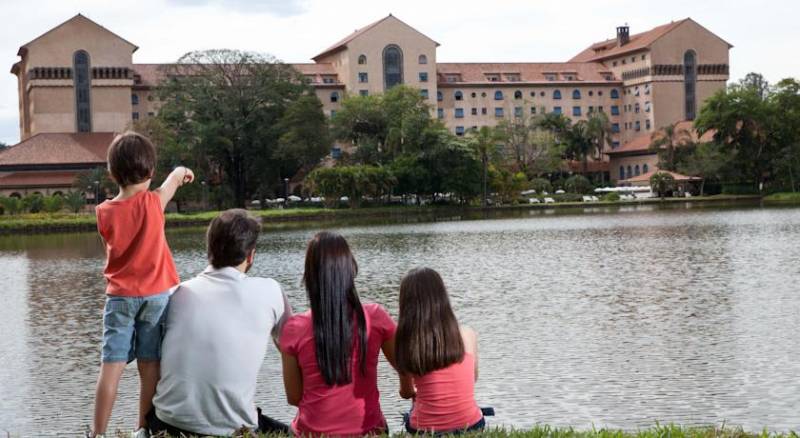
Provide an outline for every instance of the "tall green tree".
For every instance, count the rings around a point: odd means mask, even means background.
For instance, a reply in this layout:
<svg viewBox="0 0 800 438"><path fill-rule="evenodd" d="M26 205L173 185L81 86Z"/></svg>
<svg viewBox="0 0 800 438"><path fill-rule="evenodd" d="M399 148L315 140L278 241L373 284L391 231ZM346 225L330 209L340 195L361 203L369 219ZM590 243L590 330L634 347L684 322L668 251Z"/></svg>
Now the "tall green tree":
<svg viewBox="0 0 800 438"><path fill-rule="evenodd" d="M589 123L585 120L581 120L571 126L566 136L567 144L566 152L568 158L582 163L582 171L584 175L588 175L588 159L594 150L594 141Z"/></svg>
<svg viewBox="0 0 800 438"><path fill-rule="evenodd" d="M612 125L607 115L603 112L598 111L591 114L587 121L587 134L591 141L593 148L593 159L602 161L606 148L612 146ZM604 172L600 172L600 182L604 185Z"/></svg>
<svg viewBox="0 0 800 438"><path fill-rule="evenodd" d="M694 148L677 166L677 171L686 175L702 177L703 179L700 184L700 195L703 196L706 182L710 180L719 181L722 177L723 171L729 163L729 158L719 144L711 142L698 143Z"/></svg>
<svg viewBox="0 0 800 438"><path fill-rule="evenodd" d="M296 158L312 151L322 153L319 145L306 143L312 136L309 131L320 128L319 137L325 139L326 133L320 123L321 106L314 103L315 93L305 82L299 72L267 55L233 50L208 50L188 53L164 69L167 79L160 85L159 96L164 103L158 115L175 134L178 144L208 159L218 167L223 183L230 185L235 205L243 208L247 199L280 185L282 179L293 176L301 165ZM285 157L288 146L293 152L293 157ZM299 113L308 110L307 119Z"/></svg>
<svg viewBox="0 0 800 438"><path fill-rule="evenodd" d="M468 144L478 156L480 160L482 168L481 185L481 191L482 195L481 200L482 205L486 205L488 197L488 174L490 162L498 157L499 153L499 149L497 145L500 138L496 130L487 126L483 126L478 129L470 131L468 135Z"/></svg>
<svg viewBox="0 0 800 438"><path fill-rule="evenodd" d="M556 134L549 129L542 128L538 123L539 119L533 118L516 117L510 120L503 120L495 129L496 138L503 143L503 157L507 165L511 165L513 173L520 172L525 173L527 177L534 177L553 172L559 169L561 165L563 151L556 142Z"/></svg>
<svg viewBox="0 0 800 438"><path fill-rule="evenodd" d="M686 146L693 141L690 132L683 128L679 128L677 124L673 123L665 126L653 133L651 137L650 150L657 153L659 158L658 167L663 170L673 171L677 170L678 161L677 157L679 148Z"/></svg>

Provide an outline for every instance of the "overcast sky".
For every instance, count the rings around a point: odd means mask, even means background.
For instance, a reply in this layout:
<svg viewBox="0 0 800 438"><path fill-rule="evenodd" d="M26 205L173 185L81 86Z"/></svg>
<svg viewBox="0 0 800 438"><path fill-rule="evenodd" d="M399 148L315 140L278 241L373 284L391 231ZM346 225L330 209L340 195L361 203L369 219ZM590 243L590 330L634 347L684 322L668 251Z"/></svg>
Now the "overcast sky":
<svg viewBox="0 0 800 438"><path fill-rule="evenodd" d="M16 77L9 73L20 46L78 13L84 14L140 47L134 56L134 63L172 62L187 51L214 48L234 48L269 53L287 62L310 62L311 57L354 30L391 13L440 43L436 58L443 62L528 62L565 61L593 42L613 37L617 25L628 23L633 34L673 20L691 17L733 45L731 53L731 77L736 80L751 71L762 72L772 83L784 77L800 77L800 27L797 23L800 7L799 0L763 0L758 2L735 0L570 0L566 1L518 0L473 1L429 0L372 1L335 0L138 0L129 2L101 0L38 0L34 1L0 0L0 17L4 17L0 32L0 57L4 71L0 76L0 140L12 145L19 140Z"/></svg>

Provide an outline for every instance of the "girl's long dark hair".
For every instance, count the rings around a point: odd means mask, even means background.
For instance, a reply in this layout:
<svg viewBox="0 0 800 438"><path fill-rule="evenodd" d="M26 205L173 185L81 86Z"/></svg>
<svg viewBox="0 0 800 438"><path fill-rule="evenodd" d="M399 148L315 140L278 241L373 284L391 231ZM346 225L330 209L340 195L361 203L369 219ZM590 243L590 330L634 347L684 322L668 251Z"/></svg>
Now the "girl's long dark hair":
<svg viewBox="0 0 800 438"><path fill-rule="evenodd" d="M329 232L320 232L309 242L306 254L303 282L307 292L311 309L317 365L325 382L331 386L351 383L352 379L351 371L352 367L351 360L355 344L355 350L359 355L360 372L365 373L367 341L365 315L354 282L357 272L357 265L346 241L342 236Z"/></svg>
<svg viewBox="0 0 800 438"><path fill-rule="evenodd" d="M451 306L443 280L437 272L428 268L419 268L409 272L403 279L400 286L399 301L399 316L395 349L398 370L403 373L420 376L462 361L465 351L458 323Z"/></svg>

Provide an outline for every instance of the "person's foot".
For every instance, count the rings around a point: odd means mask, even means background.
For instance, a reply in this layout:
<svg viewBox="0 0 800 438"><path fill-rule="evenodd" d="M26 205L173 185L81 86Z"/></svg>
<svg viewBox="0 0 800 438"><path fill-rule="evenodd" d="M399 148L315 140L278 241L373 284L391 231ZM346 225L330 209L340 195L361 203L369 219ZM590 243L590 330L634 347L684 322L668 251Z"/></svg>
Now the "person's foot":
<svg viewBox="0 0 800 438"><path fill-rule="evenodd" d="M150 436L148 430L144 428L139 428L139 429L131 434L131 438L149 438Z"/></svg>
<svg viewBox="0 0 800 438"><path fill-rule="evenodd" d="M84 438L105 438L105 434L94 434L92 431L87 428L86 432L85 430Z"/></svg>

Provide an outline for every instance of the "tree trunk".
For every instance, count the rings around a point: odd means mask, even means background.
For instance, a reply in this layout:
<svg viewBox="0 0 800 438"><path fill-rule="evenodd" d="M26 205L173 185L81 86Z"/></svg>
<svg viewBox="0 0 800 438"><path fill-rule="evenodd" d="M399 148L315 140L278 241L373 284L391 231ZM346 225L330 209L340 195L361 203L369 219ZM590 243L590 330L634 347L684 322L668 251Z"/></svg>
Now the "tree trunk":
<svg viewBox="0 0 800 438"><path fill-rule="evenodd" d="M704 177L701 181L700 190L700 195L701 197L704 196L704 189L705 179Z"/></svg>
<svg viewBox="0 0 800 438"><path fill-rule="evenodd" d="M488 161L485 156L481 158L483 162L482 189L482 203L481 207L485 207L487 202L487 189L488 167Z"/></svg>

